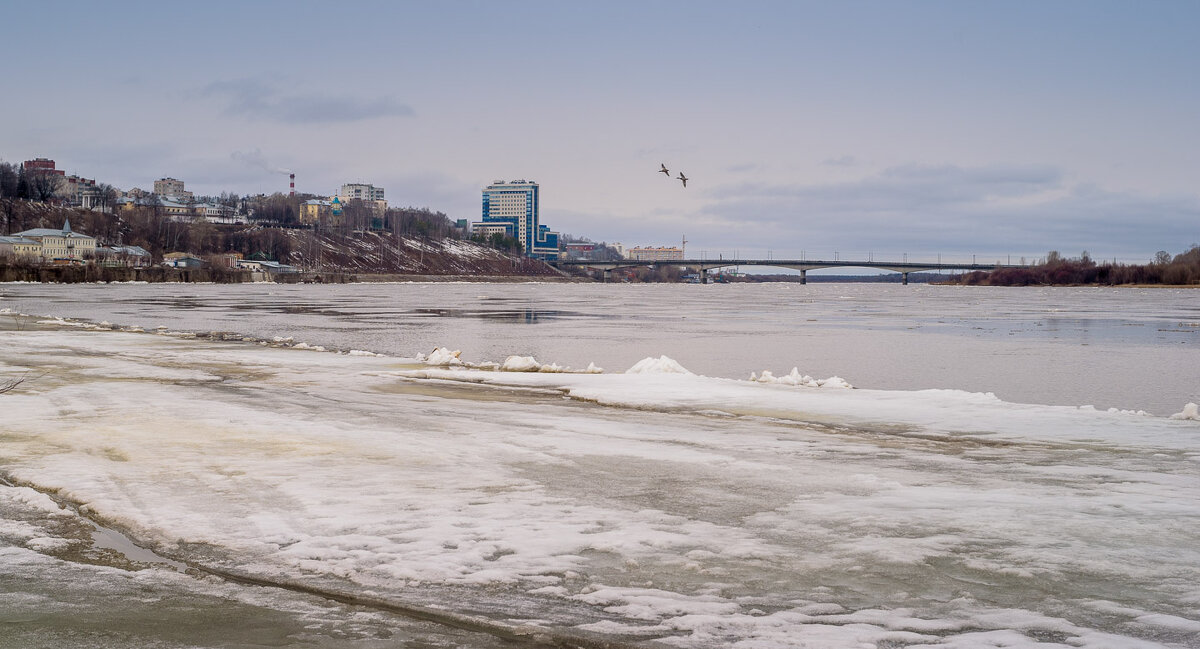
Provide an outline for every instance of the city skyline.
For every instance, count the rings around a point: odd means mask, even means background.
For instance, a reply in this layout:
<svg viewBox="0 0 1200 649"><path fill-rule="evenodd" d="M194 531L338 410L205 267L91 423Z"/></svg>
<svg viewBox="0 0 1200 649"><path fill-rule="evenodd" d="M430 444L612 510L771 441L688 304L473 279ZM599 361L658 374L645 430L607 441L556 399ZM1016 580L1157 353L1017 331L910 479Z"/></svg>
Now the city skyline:
<svg viewBox="0 0 1200 649"><path fill-rule="evenodd" d="M632 245L671 245L687 234L689 251L783 256L928 255L1044 255L1047 250L1141 263L1159 249L1177 253L1200 241L1199 89L1187 81L1200 49L1192 37L1200 6L1186 2L1132 3L752 3L736 8L720 3L357 3L346 6L265 2L192 6L66 4L71 10L48 22L36 6L12 4L4 9L19 28L0 47L16 65L8 77L25 99L0 105L0 157L9 162L48 156L64 170L126 189L166 177L182 179L195 194L288 192L286 169L296 173L297 191L322 195L359 180L386 189L390 204L424 206L472 221L479 212L479 190L498 178L530 178L542 185L542 219L561 233ZM681 171L690 179L685 189L673 176Z"/></svg>

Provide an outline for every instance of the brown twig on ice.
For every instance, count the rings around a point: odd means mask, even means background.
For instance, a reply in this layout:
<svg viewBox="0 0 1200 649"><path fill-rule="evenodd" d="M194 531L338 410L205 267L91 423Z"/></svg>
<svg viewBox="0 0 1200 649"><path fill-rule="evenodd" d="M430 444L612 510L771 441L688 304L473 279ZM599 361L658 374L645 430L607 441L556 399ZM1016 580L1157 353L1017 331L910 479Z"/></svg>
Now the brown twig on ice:
<svg viewBox="0 0 1200 649"><path fill-rule="evenodd" d="M28 380L35 380L45 374L30 378L28 372L27 372L18 378L2 382L0 382L0 394L3 394L13 390L23 383L24 383Z"/></svg>

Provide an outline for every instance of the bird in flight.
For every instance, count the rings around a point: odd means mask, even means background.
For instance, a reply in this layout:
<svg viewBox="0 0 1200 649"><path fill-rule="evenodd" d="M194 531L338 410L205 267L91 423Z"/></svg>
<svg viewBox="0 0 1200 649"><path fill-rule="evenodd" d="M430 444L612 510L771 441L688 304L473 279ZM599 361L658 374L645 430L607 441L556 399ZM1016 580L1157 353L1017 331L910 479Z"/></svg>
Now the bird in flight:
<svg viewBox="0 0 1200 649"><path fill-rule="evenodd" d="M659 173L663 173L669 177L669 171L665 166L665 164L660 163L661 168Z"/></svg>
<svg viewBox="0 0 1200 649"><path fill-rule="evenodd" d="M686 176L681 172L680 172L679 176L676 178L682 181L684 187L686 188L687 180L688 180Z"/></svg>

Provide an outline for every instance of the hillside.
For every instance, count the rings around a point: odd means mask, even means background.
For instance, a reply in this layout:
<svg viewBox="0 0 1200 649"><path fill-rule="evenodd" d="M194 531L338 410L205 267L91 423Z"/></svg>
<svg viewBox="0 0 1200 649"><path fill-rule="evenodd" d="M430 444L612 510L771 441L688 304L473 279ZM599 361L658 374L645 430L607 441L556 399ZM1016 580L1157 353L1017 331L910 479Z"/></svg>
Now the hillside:
<svg viewBox="0 0 1200 649"><path fill-rule="evenodd" d="M290 252L281 261L305 269L359 274L457 276L508 276L563 277L559 272L539 261L512 255L468 241L397 236L390 233L362 232L346 237L318 234L308 230L279 230L289 241Z"/></svg>
<svg viewBox="0 0 1200 649"><path fill-rule="evenodd" d="M562 278L562 274L543 263L471 242L452 238L396 234L391 232L361 231L316 232L312 230L251 225L216 225L205 222L179 222L148 210L139 209L112 214L56 206L24 200L2 199L0 203L0 235L38 227L58 228L69 218L74 231L96 237L99 245L127 244L140 246L150 251L157 264L165 253L183 252L205 257L226 252L237 252L247 257L258 255L295 266L302 270L344 274L366 279L376 276L396 277L433 276L464 278L481 277L517 277Z"/></svg>

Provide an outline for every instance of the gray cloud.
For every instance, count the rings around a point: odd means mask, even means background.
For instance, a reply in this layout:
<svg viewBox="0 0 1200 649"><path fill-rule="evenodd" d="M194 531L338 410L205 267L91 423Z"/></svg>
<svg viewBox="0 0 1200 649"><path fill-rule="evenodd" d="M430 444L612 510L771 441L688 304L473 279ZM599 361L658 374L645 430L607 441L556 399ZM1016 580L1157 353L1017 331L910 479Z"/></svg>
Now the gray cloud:
<svg viewBox="0 0 1200 649"><path fill-rule="evenodd" d="M199 92L202 97L219 99L225 103L224 114L256 120L295 124L352 122L382 117L410 117L415 114L411 106L401 103L389 96L370 98L348 97L315 93L284 93L269 82L256 79L238 79L211 83Z"/></svg>
<svg viewBox="0 0 1200 649"><path fill-rule="evenodd" d="M824 160L822 164L829 166L856 166L858 163L857 159L853 156L849 155L845 155L835 158L831 158Z"/></svg>
<svg viewBox="0 0 1200 649"><path fill-rule="evenodd" d="M689 234L728 242L728 246L774 248L890 251L1029 254L1054 249L1077 254L1084 249L1106 257L1139 257L1161 248L1180 252L1200 236L1200 198L1194 195L1156 196L1102 190L1091 186L1066 186L1059 169L1042 165L993 165L978 167L902 165L853 182L807 185L732 184L712 190L713 199L689 227Z"/></svg>
<svg viewBox="0 0 1200 649"><path fill-rule="evenodd" d="M744 163L732 165L726 168L726 171L730 173L748 173L758 171L762 168L760 165L753 163Z"/></svg>

